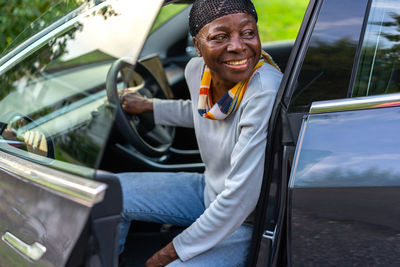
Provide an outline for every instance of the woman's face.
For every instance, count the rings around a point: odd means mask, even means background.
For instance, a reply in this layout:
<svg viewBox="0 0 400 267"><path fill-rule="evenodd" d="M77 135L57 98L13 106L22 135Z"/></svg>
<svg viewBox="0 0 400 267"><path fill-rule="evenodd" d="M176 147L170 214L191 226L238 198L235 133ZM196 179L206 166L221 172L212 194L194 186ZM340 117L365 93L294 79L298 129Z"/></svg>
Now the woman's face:
<svg viewBox="0 0 400 267"><path fill-rule="evenodd" d="M213 21L202 28L193 40L198 54L203 57L206 64L210 69L213 81L216 85L222 83L231 87L237 83L246 79L250 76L252 70L259 60L261 52L261 46L256 21L252 16L246 13L238 13L221 17Z"/></svg>

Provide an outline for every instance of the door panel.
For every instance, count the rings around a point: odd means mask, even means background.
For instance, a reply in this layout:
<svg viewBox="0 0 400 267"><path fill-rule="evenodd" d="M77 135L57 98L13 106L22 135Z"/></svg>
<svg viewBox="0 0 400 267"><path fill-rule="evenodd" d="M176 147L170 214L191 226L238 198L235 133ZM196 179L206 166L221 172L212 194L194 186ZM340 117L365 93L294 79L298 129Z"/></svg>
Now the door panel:
<svg viewBox="0 0 400 267"><path fill-rule="evenodd" d="M304 120L297 147L289 188L289 228L290 260L292 266L349 265L376 265L391 266L400 264L397 253L400 249L400 172L400 141L398 134L400 127L400 107L392 103L395 107L360 110L351 110L352 104L360 103L350 98L346 103L348 111L317 114L311 114Z"/></svg>
<svg viewBox="0 0 400 267"><path fill-rule="evenodd" d="M56 171L34 163L0 152L0 231L2 238L0 242L0 266L64 266L67 259L87 220L91 207L102 199L106 188L104 184Z"/></svg>
<svg viewBox="0 0 400 267"><path fill-rule="evenodd" d="M128 56L130 62L135 63L158 10L162 4L161 0L147 1L138 8L136 1L121 0L117 1L90 1L53 24L54 11L61 12L58 7L41 16L36 22L42 26L52 24L42 31L36 32L36 28L29 27L25 36L33 35L0 60L0 236L0 266L64 266L67 261L71 266L100 261L106 266L116 265L117 246L122 193L117 179L100 177L96 173L114 121L115 107L107 101L106 90L107 71L115 59ZM109 185L104 202L94 205L102 201L107 187L104 183L94 181L93 177ZM73 248L83 253L74 253Z"/></svg>

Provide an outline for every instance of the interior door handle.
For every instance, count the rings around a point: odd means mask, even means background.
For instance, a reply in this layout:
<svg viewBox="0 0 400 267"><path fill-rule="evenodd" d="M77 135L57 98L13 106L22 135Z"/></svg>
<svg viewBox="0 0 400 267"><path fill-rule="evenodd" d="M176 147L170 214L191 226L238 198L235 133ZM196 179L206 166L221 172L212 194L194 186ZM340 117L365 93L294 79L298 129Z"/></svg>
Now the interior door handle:
<svg viewBox="0 0 400 267"><path fill-rule="evenodd" d="M11 247L16 250L23 255L34 261L38 260L43 256L46 251L46 247L41 244L37 242L35 242L31 245L29 245L24 242L18 238L14 235L8 232L7 232L3 235L2 236L2 240Z"/></svg>

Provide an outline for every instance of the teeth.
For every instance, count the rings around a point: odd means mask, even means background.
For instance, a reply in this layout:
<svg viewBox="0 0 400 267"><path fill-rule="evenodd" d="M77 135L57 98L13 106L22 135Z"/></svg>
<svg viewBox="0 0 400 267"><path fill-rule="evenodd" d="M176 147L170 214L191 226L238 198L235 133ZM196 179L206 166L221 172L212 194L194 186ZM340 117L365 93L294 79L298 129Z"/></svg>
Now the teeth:
<svg viewBox="0 0 400 267"><path fill-rule="evenodd" d="M226 63L229 65L241 65L246 63L247 61L247 59L242 59L244 60L236 61L230 61Z"/></svg>

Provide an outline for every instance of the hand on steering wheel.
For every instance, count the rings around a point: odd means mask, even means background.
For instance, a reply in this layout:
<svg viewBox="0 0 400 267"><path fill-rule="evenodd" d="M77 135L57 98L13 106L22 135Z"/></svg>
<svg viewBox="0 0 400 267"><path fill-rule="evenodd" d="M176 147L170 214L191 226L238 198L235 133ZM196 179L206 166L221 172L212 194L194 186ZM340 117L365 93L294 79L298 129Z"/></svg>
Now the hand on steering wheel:
<svg viewBox="0 0 400 267"><path fill-rule="evenodd" d="M153 112L153 100L148 98L144 97L135 91L133 91L128 88L124 90L121 96L121 104L124 111L129 114L136 115L141 114L145 112Z"/></svg>
<svg viewBox="0 0 400 267"><path fill-rule="evenodd" d="M160 156L166 153L171 145L174 138L175 128L155 125L154 122L152 98L155 97L163 99L167 98L161 86L152 72L139 62L134 65L127 62L123 59L119 59L113 63L108 73L106 85L108 101L117 105L116 124L125 140L131 144L139 151L148 156ZM119 96L118 89L126 88L121 99ZM130 85L135 87L127 89ZM130 115L123 111L127 110ZM121 104L121 100L125 102Z"/></svg>

